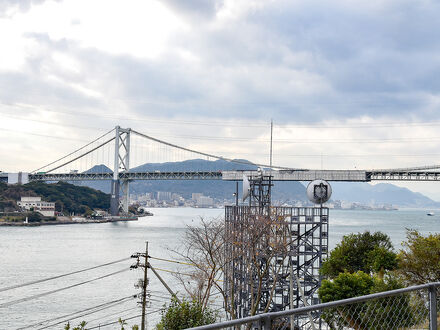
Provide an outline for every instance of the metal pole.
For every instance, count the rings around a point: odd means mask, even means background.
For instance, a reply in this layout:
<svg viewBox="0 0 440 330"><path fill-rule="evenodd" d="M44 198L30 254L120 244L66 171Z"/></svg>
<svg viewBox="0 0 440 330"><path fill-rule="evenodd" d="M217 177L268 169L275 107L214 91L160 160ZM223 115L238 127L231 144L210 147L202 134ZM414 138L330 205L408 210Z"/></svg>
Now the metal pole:
<svg viewBox="0 0 440 330"><path fill-rule="evenodd" d="M437 299L436 292L437 288L434 286L430 286L428 290L429 290L429 305L430 311L429 315L430 319L429 328L431 330L437 330Z"/></svg>
<svg viewBox="0 0 440 330"><path fill-rule="evenodd" d="M270 166L272 169L272 153L273 137L273 121L271 118L271 124L270 141Z"/></svg>
<svg viewBox="0 0 440 330"><path fill-rule="evenodd" d="M162 278L157 272L151 265L152 264L148 264L148 266L158 278L167 290L178 302L180 304L182 303L180 299L177 296L170 288Z"/></svg>
<svg viewBox="0 0 440 330"><path fill-rule="evenodd" d="M288 224L290 240L289 258L290 270L289 283L289 287L290 309L294 309L294 293L293 295L294 282L293 275L294 277L293 270L293 259L292 261L293 255L292 238L291 223ZM290 330L294 330L294 315L290 315Z"/></svg>
<svg viewBox="0 0 440 330"><path fill-rule="evenodd" d="M236 197L235 195L236 199L236 205L238 208L238 195L239 183L237 180L236 185Z"/></svg>
<svg viewBox="0 0 440 330"><path fill-rule="evenodd" d="M146 329L146 317L145 319L146 311L146 294L147 284L148 278L147 280L148 252L148 240L146 243L146 251L145 255L144 272L143 287L142 296L142 312L141 325L141 329L144 330Z"/></svg>

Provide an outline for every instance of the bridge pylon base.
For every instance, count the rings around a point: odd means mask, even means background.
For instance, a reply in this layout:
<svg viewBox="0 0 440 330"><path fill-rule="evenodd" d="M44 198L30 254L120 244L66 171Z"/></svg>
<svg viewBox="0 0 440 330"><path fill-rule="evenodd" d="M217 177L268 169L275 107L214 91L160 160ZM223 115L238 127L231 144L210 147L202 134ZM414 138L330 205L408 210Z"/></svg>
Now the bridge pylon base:
<svg viewBox="0 0 440 330"><path fill-rule="evenodd" d="M120 181L118 180L112 180L111 187L110 209L110 213L112 216L116 216L119 215L119 193Z"/></svg>

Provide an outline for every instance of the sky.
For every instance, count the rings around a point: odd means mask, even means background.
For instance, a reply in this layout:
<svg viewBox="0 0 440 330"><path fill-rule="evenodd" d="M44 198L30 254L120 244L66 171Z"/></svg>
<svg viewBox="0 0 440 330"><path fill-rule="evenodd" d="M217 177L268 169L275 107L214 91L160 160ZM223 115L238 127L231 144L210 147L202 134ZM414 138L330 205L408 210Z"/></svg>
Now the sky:
<svg viewBox="0 0 440 330"><path fill-rule="evenodd" d="M62 156L118 125L131 128L179 145L232 158L243 158L262 163L269 163L270 120L274 123L273 163L280 166L320 169L360 169L395 168L440 164L440 35L440 2L425 0L318 1L224 0L133 0L129 1L103 0L0 0L0 139L0 171L28 171ZM399 183L440 201L440 185L436 183Z"/></svg>

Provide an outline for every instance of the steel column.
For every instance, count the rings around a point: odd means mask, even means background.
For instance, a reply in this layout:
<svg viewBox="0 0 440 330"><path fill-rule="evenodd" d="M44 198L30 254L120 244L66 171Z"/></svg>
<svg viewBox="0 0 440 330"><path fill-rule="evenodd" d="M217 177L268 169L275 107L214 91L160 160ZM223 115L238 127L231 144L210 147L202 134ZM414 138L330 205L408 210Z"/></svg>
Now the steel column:
<svg viewBox="0 0 440 330"><path fill-rule="evenodd" d="M429 318L430 320L429 325L429 329L432 330L437 330L437 296L436 292L438 288L433 285L429 287Z"/></svg>

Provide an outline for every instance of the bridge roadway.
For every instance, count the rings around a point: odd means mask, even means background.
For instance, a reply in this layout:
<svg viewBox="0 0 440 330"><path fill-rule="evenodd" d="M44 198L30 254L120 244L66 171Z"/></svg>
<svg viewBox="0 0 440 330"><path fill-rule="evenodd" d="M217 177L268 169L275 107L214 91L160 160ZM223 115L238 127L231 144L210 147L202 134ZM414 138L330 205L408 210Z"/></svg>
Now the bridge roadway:
<svg viewBox="0 0 440 330"><path fill-rule="evenodd" d="M316 179L323 179L329 181L361 182L378 181L440 181L440 172L430 171L391 171L343 170L282 170L278 171L270 170L265 170L263 175L271 175L274 181L310 181ZM258 171L203 171L181 172L155 172L125 172L119 173L119 180L212 180L241 181L244 174L250 177L259 175ZM113 173L41 173L37 174L29 174L29 181L77 181L112 180Z"/></svg>

